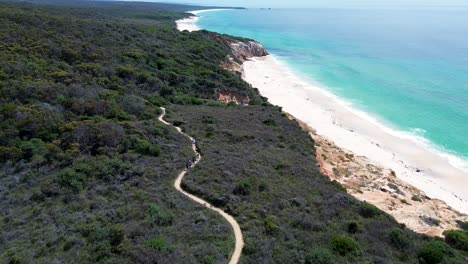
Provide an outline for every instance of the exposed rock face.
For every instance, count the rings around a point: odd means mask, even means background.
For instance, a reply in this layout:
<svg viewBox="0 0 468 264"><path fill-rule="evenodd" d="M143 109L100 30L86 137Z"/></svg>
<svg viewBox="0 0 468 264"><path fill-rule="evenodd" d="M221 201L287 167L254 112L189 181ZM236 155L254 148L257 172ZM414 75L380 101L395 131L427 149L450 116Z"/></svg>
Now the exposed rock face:
<svg viewBox="0 0 468 264"><path fill-rule="evenodd" d="M234 42L230 44L231 50L232 48L232 53L235 59L241 62L243 62L253 57L260 57L269 55L265 48L264 49L263 45L257 42L253 41L244 42L238 41L239 42Z"/></svg>
<svg viewBox="0 0 468 264"><path fill-rule="evenodd" d="M249 97L247 96L234 91L223 90L217 93L217 100L224 103L235 102L233 103L244 105L248 105L250 101Z"/></svg>
<svg viewBox="0 0 468 264"><path fill-rule="evenodd" d="M267 56L269 54L262 44L251 40L240 40L226 35L222 35L211 33L210 37L214 40L230 48L231 50L231 54L227 56L221 65L225 69L233 72L242 73L242 63L248 60L249 58Z"/></svg>
<svg viewBox="0 0 468 264"><path fill-rule="evenodd" d="M227 35L222 35L211 32L207 32L208 36L215 41L223 45L231 50L230 54L226 56L225 60L221 63L221 67L231 72L241 75L243 70L242 67L242 63L248 60L249 58L267 56L269 54L262 44L251 40L235 38ZM247 95L234 91L226 90L222 90L217 93L215 97L217 101L225 103L233 102L242 105L249 105L250 99Z"/></svg>

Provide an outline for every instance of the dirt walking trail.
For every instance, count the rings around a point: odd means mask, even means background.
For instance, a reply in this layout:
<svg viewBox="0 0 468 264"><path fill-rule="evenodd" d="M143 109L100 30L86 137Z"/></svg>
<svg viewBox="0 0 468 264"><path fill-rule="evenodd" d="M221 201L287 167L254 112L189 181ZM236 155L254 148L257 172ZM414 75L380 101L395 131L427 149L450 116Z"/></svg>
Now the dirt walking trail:
<svg viewBox="0 0 468 264"><path fill-rule="evenodd" d="M230 259L229 264L238 264L242 251L243 245L244 247L243 236L240 227L236 220L230 215L225 212L221 209L214 206L202 199L184 191L181 187L181 183L187 171L185 168L178 176L175 181L174 186L176 190L188 197L194 201L218 213L228 221L232 228L234 232L235 238L235 247ZM194 139L186 133L182 132L181 128L174 126L163 119L166 113L165 108L161 108L163 112L159 118L160 121L166 125L175 127L179 133L190 139L191 142L194 142ZM192 148L196 156L196 161L192 165L192 167L196 165L201 159L201 154L196 150L196 145L192 143Z"/></svg>

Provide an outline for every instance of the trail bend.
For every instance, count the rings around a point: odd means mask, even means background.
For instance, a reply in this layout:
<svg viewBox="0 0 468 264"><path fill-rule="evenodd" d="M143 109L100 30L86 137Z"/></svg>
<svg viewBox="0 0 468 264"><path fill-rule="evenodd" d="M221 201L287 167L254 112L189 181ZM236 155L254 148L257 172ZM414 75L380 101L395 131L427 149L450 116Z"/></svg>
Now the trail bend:
<svg viewBox="0 0 468 264"><path fill-rule="evenodd" d="M237 264L240 258L244 244L243 237L240 227L234 217L228 214L221 209L216 207L212 205L208 202L200 198L185 191L181 187L181 183L188 170L184 169L177 177L174 183L174 187L178 191L192 200L221 215L231 226L233 230L235 237L235 247L230 259L229 264ZM187 134L183 132L181 128L172 125L164 120L166 112L165 108L161 108L163 112L159 117L159 120L166 125L175 127L179 133L190 139L192 143L192 150L196 155L196 159L192 166L193 167L199 163L202 158L201 154L197 151L196 144L194 144L194 138Z"/></svg>

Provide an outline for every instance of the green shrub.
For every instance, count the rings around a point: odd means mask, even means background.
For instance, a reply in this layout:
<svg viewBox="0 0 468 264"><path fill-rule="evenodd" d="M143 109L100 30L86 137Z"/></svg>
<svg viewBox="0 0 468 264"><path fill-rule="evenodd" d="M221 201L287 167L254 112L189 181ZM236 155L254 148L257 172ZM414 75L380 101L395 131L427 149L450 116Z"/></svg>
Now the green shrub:
<svg viewBox="0 0 468 264"><path fill-rule="evenodd" d="M173 248L172 246L168 245L166 241L163 237L159 236L158 237L148 240L147 240L143 243L148 247L161 251L168 250L172 250Z"/></svg>
<svg viewBox="0 0 468 264"><path fill-rule="evenodd" d="M160 92L160 95L165 98L166 98L166 99L171 97L174 93L174 89L171 87L163 87Z"/></svg>
<svg viewBox="0 0 468 264"><path fill-rule="evenodd" d="M0 162L5 162L10 160L12 161L16 161L20 159L22 155L22 153L20 149L16 147L8 147L0 146Z"/></svg>
<svg viewBox="0 0 468 264"><path fill-rule="evenodd" d="M123 226L119 224L112 226L111 231L110 242L111 246L116 247L120 245L123 241L125 236L125 231Z"/></svg>
<svg viewBox="0 0 468 264"><path fill-rule="evenodd" d="M283 163L279 163L275 165L274 164L274 169L276 170L280 170L285 169L289 167L291 167L287 164Z"/></svg>
<svg viewBox="0 0 468 264"><path fill-rule="evenodd" d="M183 123L184 125L184 122L176 120L174 121L173 121L172 125L173 123L173 125L178 127L182 125Z"/></svg>
<svg viewBox="0 0 468 264"><path fill-rule="evenodd" d="M276 121L272 119L267 119L263 121L264 124L270 126L276 126Z"/></svg>
<svg viewBox="0 0 468 264"><path fill-rule="evenodd" d="M266 234L271 235L275 235L279 229L279 227L276 222L275 218L272 216L270 215L266 217L264 221L264 225L266 233Z"/></svg>
<svg viewBox="0 0 468 264"><path fill-rule="evenodd" d="M457 221L457 223L460 227L461 228L466 231L468 231L468 221Z"/></svg>
<svg viewBox="0 0 468 264"><path fill-rule="evenodd" d="M411 199L414 201L421 202L422 201L420 197L415 195L413 195Z"/></svg>
<svg viewBox="0 0 468 264"><path fill-rule="evenodd" d="M334 186L339 190L345 192L347 192L346 188L340 183L338 181L334 180L330 183Z"/></svg>
<svg viewBox="0 0 468 264"><path fill-rule="evenodd" d="M468 232L460 230L448 230L450 231L446 231L442 234L445 236L445 241L452 247L456 249L468 252Z"/></svg>
<svg viewBox="0 0 468 264"><path fill-rule="evenodd" d="M440 241L439 241L434 240L429 242L420 249L418 254L419 262L422 264L436 264L441 263L444 258L444 253L443 249L444 245L442 245Z"/></svg>
<svg viewBox="0 0 468 264"><path fill-rule="evenodd" d="M350 255L354 255L358 253L359 248L357 244L352 238L345 236L340 236L336 235L331 238L331 244L333 251L334 251L343 256Z"/></svg>
<svg viewBox="0 0 468 264"><path fill-rule="evenodd" d="M172 224L173 222L174 216L168 211L161 209L158 205L154 204L150 204L148 207L148 219L150 223L156 224L160 226L168 226Z"/></svg>
<svg viewBox="0 0 468 264"><path fill-rule="evenodd" d="M233 194L240 195L249 195L251 192L252 187L250 183L245 181L241 181L234 189L233 192Z"/></svg>
<svg viewBox="0 0 468 264"><path fill-rule="evenodd" d="M362 202L359 211L360 215L366 218L372 218L381 214L382 212L382 211L373 205L370 204L366 202Z"/></svg>
<svg viewBox="0 0 468 264"><path fill-rule="evenodd" d="M398 228L393 228L389 233L389 238L391 245L398 249L402 251L406 251L411 249L413 246L412 240L411 239L406 232Z"/></svg>
<svg viewBox="0 0 468 264"><path fill-rule="evenodd" d="M160 146L156 144L153 144L147 140L139 138L138 136L135 136L131 138L131 149L135 150L135 152L139 153L139 154L152 156L156 157L160 155L161 151Z"/></svg>
<svg viewBox="0 0 468 264"><path fill-rule="evenodd" d="M334 256L329 250L321 248L317 248L307 254L305 262L305 264L333 264L337 262L334 260Z"/></svg>
<svg viewBox="0 0 468 264"><path fill-rule="evenodd" d="M359 227L358 223L354 222L350 222L348 225L347 231L352 234L354 234L358 232L359 231Z"/></svg>
<svg viewBox="0 0 468 264"><path fill-rule="evenodd" d="M44 155L47 150L47 146L41 139L33 138L31 140L27 141L23 141L19 142L18 146L21 150L23 158L28 160L32 158L33 156L38 155Z"/></svg>
<svg viewBox="0 0 468 264"><path fill-rule="evenodd" d="M75 241L73 240L69 240L65 241L65 242L63 246L63 251L67 251L71 249L75 244Z"/></svg>
<svg viewBox="0 0 468 264"><path fill-rule="evenodd" d="M127 79L131 79L135 78L137 70L135 69L131 66L125 66L119 65L116 70L117 76L119 76L121 78Z"/></svg>
<svg viewBox="0 0 468 264"><path fill-rule="evenodd" d="M11 257L9 263L10 264L20 264L21 262L21 258L15 255Z"/></svg>
<svg viewBox="0 0 468 264"><path fill-rule="evenodd" d="M203 104L203 100L199 98L193 96L187 95L177 95L176 97L175 95L174 102L175 104L188 105L201 105Z"/></svg>
<svg viewBox="0 0 468 264"><path fill-rule="evenodd" d="M62 187L68 188L74 192L78 192L84 189L86 180L87 178L85 174L77 172L73 169L71 168L67 168L58 172L57 177L59 185Z"/></svg>
<svg viewBox="0 0 468 264"><path fill-rule="evenodd" d="M203 259L203 264L215 264L216 262L214 256L210 255L206 256Z"/></svg>

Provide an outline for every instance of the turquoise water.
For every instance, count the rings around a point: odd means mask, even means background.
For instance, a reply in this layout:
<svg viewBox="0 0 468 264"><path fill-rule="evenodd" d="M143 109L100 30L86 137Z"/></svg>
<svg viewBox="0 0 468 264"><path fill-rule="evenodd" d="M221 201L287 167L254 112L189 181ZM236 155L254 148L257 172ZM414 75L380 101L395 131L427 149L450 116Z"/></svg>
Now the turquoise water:
<svg viewBox="0 0 468 264"><path fill-rule="evenodd" d="M468 160L468 9L460 10L443 9L439 10L424 9L418 10L353 10L319 9L293 10L294 9L260 10L231 10L201 13L197 26L208 30L255 39L264 44L270 52L298 73L313 80L339 97L351 102L353 106L368 113L394 128L423 137L435 148L455 155L465 161Z"/></svg>

